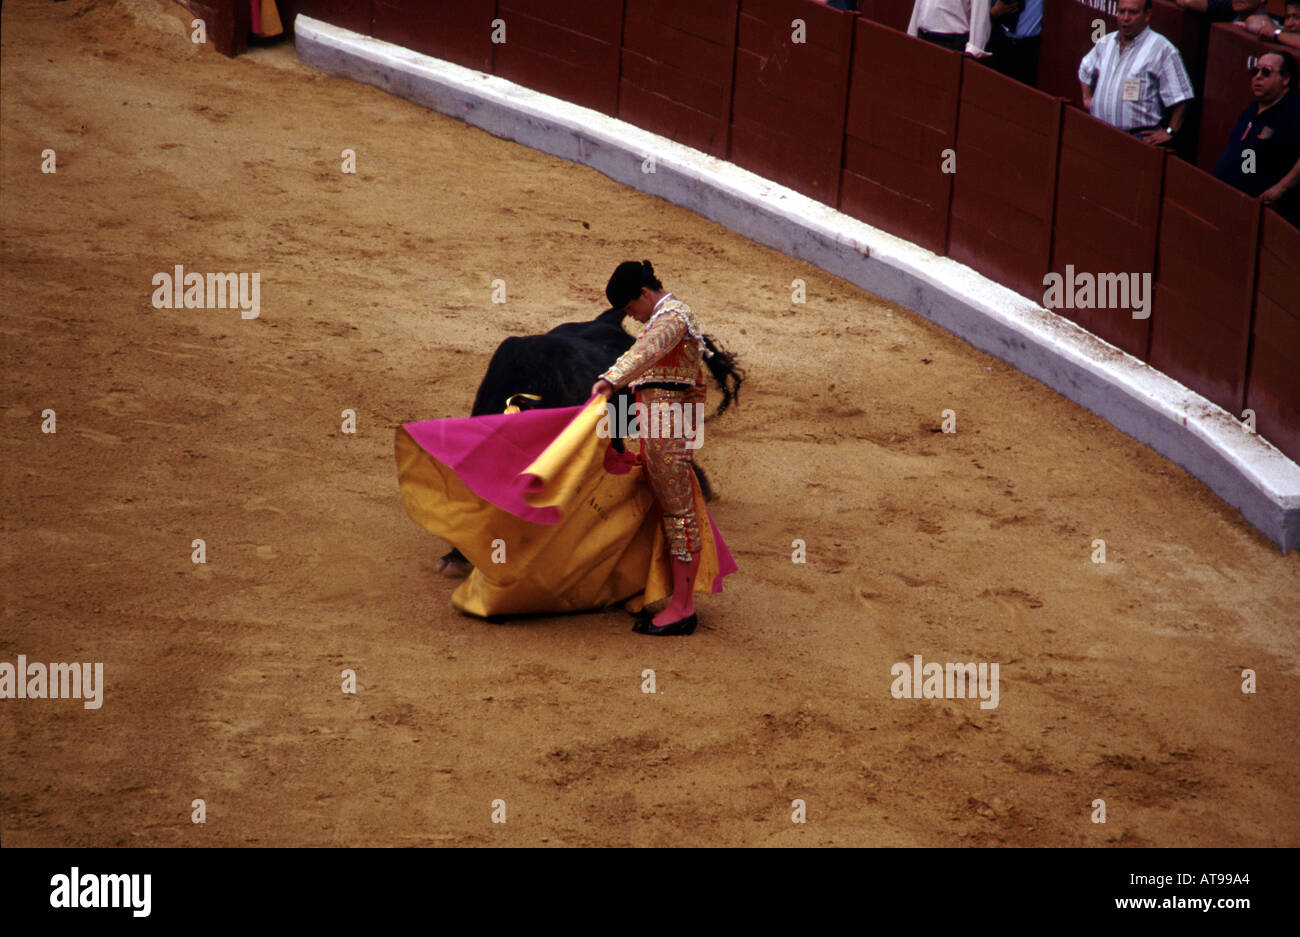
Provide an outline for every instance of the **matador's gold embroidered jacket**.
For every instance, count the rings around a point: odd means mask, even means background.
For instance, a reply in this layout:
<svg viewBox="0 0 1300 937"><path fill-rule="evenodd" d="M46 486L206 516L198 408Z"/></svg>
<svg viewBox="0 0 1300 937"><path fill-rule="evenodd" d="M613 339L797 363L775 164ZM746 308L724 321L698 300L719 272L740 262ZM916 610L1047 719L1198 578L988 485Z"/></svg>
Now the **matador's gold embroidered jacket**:
<svg viewBox="0 0 1300 937"><path fill-rule="evenodd" d="M618 389L627 386L635 388L642 384L666 382L691 385L700 381L703 356L703 342L690 307L669 295L660 302L645 330L633 345L601 377Z"/></svg>

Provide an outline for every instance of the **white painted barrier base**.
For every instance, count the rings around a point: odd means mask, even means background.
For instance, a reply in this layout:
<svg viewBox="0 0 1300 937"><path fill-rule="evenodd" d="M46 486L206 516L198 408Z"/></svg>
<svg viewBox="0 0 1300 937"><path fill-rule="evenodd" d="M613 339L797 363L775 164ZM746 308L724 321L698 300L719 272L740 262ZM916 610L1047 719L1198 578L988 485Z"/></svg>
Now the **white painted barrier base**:
<svg viewBox="0 0 1300 937"><path fill-rule="evenodd" d="M591 167L617 181L700 214L748 238L815 265L871 293L904 306L1080 404L1195 475L1285 552L1300 546L1300 467L1215 404L1070 322L964 266L888 234L736 166L602 114L510 83L300 15L294 25L300 60L327 73L364 82L523 145ZM643 161L653 155L656 172L642 172Z"/></svg>

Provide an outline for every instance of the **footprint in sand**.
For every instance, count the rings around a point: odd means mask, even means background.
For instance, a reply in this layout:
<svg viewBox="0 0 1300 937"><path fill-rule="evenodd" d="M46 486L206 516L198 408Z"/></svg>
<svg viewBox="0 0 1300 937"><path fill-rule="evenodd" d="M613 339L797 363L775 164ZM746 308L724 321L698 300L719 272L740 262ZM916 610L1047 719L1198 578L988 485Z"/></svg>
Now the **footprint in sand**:
<svg viewBox="0 0 1300 937"><path fill-rule="evenodd" d="M121 441L120 437L111 434L80 427L75 431L94 442L105 445L119 445Z"/></svg>
<svg viewBox="0 0 1300 937"><path fill-rule="evenodd" d="M1013 623L1017 628L1026 623L1029 610L1041 608L1044 604L1042 599L1032 595L1020 589L999 589L995 591L986 590L979 596L983 598L993 598L1003 612L1006 619Z"/></svg>

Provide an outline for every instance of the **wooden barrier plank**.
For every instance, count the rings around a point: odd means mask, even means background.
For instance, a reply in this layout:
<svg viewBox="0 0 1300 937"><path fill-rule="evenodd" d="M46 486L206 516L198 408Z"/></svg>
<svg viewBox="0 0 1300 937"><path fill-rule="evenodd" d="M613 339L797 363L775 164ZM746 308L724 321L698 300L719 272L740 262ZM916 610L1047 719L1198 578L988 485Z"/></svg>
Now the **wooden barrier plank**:
<svg viewBox="0 0 1300 937"><path fill-rule="evenodd" d="M1064 108L1063 117L1051 270L1065 278L1072 268L1073 274L1121 274L1131 286L1143 283L1148 290L1154 279L1165 157L1164 153L1073 108ZM1145 293L1146 309L1135 309L1131 294L1126 308L1054 308L1059 313L1143 361L1148 355L1152 295Z"/></svg>
<svg viewBox="0 0 1300 937"><path fill-rule="evenodd" d="M1270 209L1264 212L1258 261L1259 265L1245 406L1255 411L1257 431L1295 461L1300 462L1300 232Z"/></svg>
<svg viewBox="0 0 1300 937"><path fill-rule="evenodd" d="M528 18L550 24L575 33L600 38L607 42L612 35L616 43L622 26L622 3L618 0L594 3L589 0L499 0L497 16L506 21L508 42L512 15L516 13ZM462 0L455 0L451 5L459 4Z"/></svg>
<svg viewBox="0 0 1300 937"><path fill-rule="evenodd" d="M910 21L915 0L859 0L858 7L859 13L865 18L905 34Z"/></svg>
<svg viewBox="0 0 1300 937"><path fill-rule="evenodd" d="M1045 276L1050 265L1061 114L1061 101L1023 85L966 58L963 65L949 236L949 255L1039 303L1043 301Z"/></svg>
<svg viewBox="0 0 1300 937"><path fill-rule="evenodd" d="M617 67L594 68L591 63L580 63L549 51L521 43L513 44L508 53L504 50L507 43L499 47L496 52L495 71L499 75L526 87L605 113L613 115L617 107ZM608 85L600 79L609 79Z"/></svg>
<svg viewBox="0 0 1300 937"><path fill-rule="evenodd" d="M700 37L721 44L734 41L735 19L734 9L739 0L712 0L708 3L700 3L695 0L626 0L626 19L628 27L625 31L625 39L634 38L632 24L647 19L664 23L683 33Z"/></svg>
<svg viewBox="0 0 1300 937"><path fill-rule="evenodd" d="M180 4L191 12L195 18L203 20L207 39L218 52L229 57L234 57L246 51L250 32L251 11L247 0L177 0Z"/></svg>
<svg viewBox="0 0 1300 937"><path fill-rule="evenodd" d="M746 5L742 2L738 41L739 49L754 63L756 81L769 93L787 100L804 101L811 108L823 111L833 110L834 102L829 99L840 89L841 77L836 69L827 67L827 57L838 53L812 41L812 36L826 37L826 30L812 29L808 42L795 44L791 41L792 31L788 24L766 22L746 13Z"/></svg>
<svg viewBox="0 0 1300 937"><path fill-rule="evenodd" d="M914 39L861 17L856 24L855 49L850 84L840 202L841 211L941 254L947 251L947 233L952 174L943 172L944 151L955 147L962 55ZM892 91L901 75L908 75L908 95L897 95Z"/></svg>
<svg viewBox="0 0 1300 937"><path fill-rule="evenodd" d="M743 159L733 158L734 162L760 175L826 204L838 198L838 168L828 163L823 149L803 143L793 141L788 137L770 133L734 122L731 127L731 149L743 155Z"/></svg>
<svg viewBox="0 0 1300 937"><path fill-rule="evenodd" d="M372 29L374 37L469 68L490 73L492 69L491 24L496 12L496 0L464 0L443 6L434 14L405 0L374 0Z"/></svg>
<svg viewBox="0 0 1300 937"><path fill-rule="evenodd" d="M1149 363L1233 413L1240 414L1243 405L1252 302L1254 296L1259 215L1259 204L1182 160L1168 160L1157 253L1156 295L1151 322Z"/></svg>
<svg viewBox="0 0 1300 937"><path fill-rule="evenodd" d="M735 36L735 3L723 3L714 8L715 16L711 22L703 20L698 14L677 17L677 11L690 6L689 0L666 2L662 0L627 0L627 18L623 36L623 49L683 71L697 70L706 75L731 67Z"/></svg>
<svg viewBox="0 0 1300 937"><path fill-rule="evenodd" d="M621 81L624 87L629 84L649 93L662 96L673 102L717 119L721 119L722 103L721 95L726 86L721 70L716 73L714 82L703 79L697 71L687 71L624 49L622 60ZM631 117L622 117L637 124Z"/></svg>
<svg viewBox="0 0 1300 937"><path fill-rule="evenodd" d="M766 87L765 60L744 49L738 49L736 66L736 84L733 94L733 118L736 123L751 122L756 129L786 134L796 138L814 138L818 144L829 145L833 143L829 131L834 121L835 104L822 99L805 101L781 91Z"/></svg>
<svg viewBox="0 0 1300 937"><path fill-rule="evenodd" d="M728 129L725 119L699 111L630 83L621 85L619 106L621 118L666 137L712 155L721 157L725 153ZM638 115L647 115L640 119L632 119Z"/></svg>
<svg viewBox="0 0 1300 937"><path fill-rule="evenodd" d="M848 81L855 16L802 0L740 0L734 86L732 94L730 160L834 207L838 203ZM803 20L805 42L794 42L794 20Z"/></svg>
<svg viewBox="0 0 1300 937"><path fill-rule="evenodd" d="M287 31L291 31L293 18L300 13L330 24L351 30L364 35L371 35L371 26L373 18L373 0L277 0L277 6Z"/></svg>
<svg viewBox="0 0 1300 937"><path fill-rule="evenodd" d="M738 0L702 6L690 0L626 0L626 22L624 27L618 117L718 157L726 157L728 146Z"/></svg>
<svg viewBox="0 0 1300 937"><path fill-rule="evenodd" d="M576 0L498 0L496 17L505 25L505 41L494 45L494 70L496 74L527 87L612 115L617 113L623 3L588 5ZM592 14L584 15L583 10L589 8Z"/></svg>

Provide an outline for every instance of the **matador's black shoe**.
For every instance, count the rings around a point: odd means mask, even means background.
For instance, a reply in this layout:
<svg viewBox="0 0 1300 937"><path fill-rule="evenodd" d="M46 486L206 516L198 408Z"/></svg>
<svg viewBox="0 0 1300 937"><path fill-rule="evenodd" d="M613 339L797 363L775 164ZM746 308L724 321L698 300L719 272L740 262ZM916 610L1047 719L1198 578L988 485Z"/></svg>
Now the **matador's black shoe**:
<svg viewBox="0 0 1300 937"><path fill-rule="evenodd" d="M695 630L698 622L697 613L688 617L662 626L653 626L652 621L638 633L659 636L684 636L692 634Z"/></svg>

